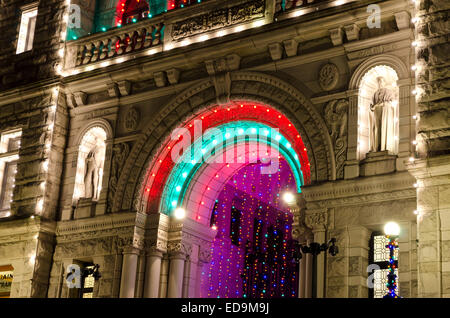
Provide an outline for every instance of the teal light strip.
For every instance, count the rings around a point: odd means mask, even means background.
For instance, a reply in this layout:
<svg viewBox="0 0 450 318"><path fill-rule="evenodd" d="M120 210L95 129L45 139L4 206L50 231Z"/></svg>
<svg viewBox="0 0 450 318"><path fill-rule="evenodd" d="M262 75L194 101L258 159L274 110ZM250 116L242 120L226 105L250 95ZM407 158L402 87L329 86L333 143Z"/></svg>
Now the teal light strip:
<svg viewBox="0 0 450 318"><path fill-rule="evenodd" d="M301 192L301 187L303 184L303 174L301 170L301 165L298 156L285 136L281 133L277 133L272 136L273 131L271 127L261 123L246 121L235 121L214 128L220 131L222 135L222 143L220 144L212 139L203 140L200 137L191 147L191 151L184 154L175 165L168 178L162 194L160 206L160 211L166 214L170 214L175 208L182 206L187 191L191 182L202 165L207 164L206 161L213 155L210 150L215 149L221 151L227 147L243 142L260 142L272 147L277 145L280 154L286 159L293 172L298 192ZM266 138L259 139L261 131ZM228 132L230 129L237 133L232 135ZM250 132L250 134L244 135L245 132ZM274 143L274 138L278 144Z"/></svg>

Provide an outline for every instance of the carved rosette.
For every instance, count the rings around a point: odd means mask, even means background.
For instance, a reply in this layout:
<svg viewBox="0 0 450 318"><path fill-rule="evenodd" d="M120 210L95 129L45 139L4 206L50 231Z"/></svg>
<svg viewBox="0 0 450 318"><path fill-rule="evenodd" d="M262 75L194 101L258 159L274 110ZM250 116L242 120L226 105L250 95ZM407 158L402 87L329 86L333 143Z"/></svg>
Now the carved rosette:
<svg viewBox="0 0 450 318"><path fill-rule="evenodd" d="M331 63L328 63L321 68L319 72L319 83L322 89L326 91L329 91L334 89L338 83L339 79L339 71L336 65Z"/></svg>

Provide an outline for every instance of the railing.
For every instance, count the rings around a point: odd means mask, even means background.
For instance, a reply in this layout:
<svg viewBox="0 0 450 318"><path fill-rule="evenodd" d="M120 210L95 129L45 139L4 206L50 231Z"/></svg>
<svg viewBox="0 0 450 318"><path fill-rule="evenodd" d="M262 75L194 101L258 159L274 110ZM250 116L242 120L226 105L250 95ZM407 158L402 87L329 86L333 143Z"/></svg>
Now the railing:
<svg viewBox="0 0 450 318"><path fill-rule="evenodd" d="M106 66L111 63L106 60L115 60L119 63L129 58L165 51L222 36L261 26L273 22L274 17L286 19L351 2L356 0L305 0L301 1L289 0L241 0L219 1L210 0L195 6L197 10L186 8L178 10L171 10L167 13L103 32L67 42L64 66L62 67L64 76L75 74L84 71Z"/></svg>
<svg viewBox="0 0 450 318"><path fill-rule="evenodd" d="M117 28L104 33L100 33L68 43L68 54L73 62L66 60L66 67L75 67L92 63L134 52L143 50L160 45L162 41L164 33L164 24L160 18L148 20L135 25L129 25L122 28ZM73 63L74 50L76 50L76 61Z"/></svg>

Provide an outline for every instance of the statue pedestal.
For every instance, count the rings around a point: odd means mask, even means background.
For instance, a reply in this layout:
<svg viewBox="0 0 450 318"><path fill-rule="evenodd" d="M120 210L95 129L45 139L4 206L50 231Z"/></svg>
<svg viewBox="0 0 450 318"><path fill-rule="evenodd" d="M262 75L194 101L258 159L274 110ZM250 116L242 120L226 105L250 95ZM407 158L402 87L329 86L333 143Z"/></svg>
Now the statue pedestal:
<svg viewBox="0 0 450 318"><path fill-rule="evenodd" d="M360 162L360 176L369 176L385 174L394 172L396 168L396 160L397 156L395 155L388 154L388 151L382 151L378 152L370 152L366 154L366 158Z"/></svg>
<svg viewBox="0 0 450 318"><path fill-rule="evenodd" d="M91 200L93 199L91 198L80 198L75 209L74 215L74 219L78 219L91 217L95 216L95 212L96 202Z"/></svg>

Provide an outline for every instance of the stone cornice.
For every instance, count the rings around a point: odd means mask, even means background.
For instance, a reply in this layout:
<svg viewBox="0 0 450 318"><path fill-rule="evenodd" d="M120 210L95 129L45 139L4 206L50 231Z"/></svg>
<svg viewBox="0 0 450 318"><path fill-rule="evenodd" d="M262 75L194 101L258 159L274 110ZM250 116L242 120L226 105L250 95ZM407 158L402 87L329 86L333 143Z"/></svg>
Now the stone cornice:
<svg viewBox="0 0 450 318"><path fill-rule="evenodd" d="M51 222L42 220L38 217L30 218L15 220L4 222L0 222L0 242L7 242L24 240L28 240L30 239L39 232L46 233L54 236L56 229L56 222ZM14 236L10 235L14 232Z"/></svg>
<svg viewBox="0 0 450 318"><path fill-rule="evenodd" d="M90 218L58 222L56 228L56 235L59 236L92 232L98 232L119 228L135 227L137 225L144 228L145 224L144 217L136 213L118 213L114 214L111 214Z"/></svg>
<svg viewBox="0 0 450 318"><path fill-rule="evenodd" d="M416 190L414 186L415 179L407 172L398 172L398 173L386 175L337 181L308 186L302 188L302 192L307 203L308 209L323 206L330 207L354 205L359 205L367 203L381 202L402 199L414 199L416 196Z"/></svg>

